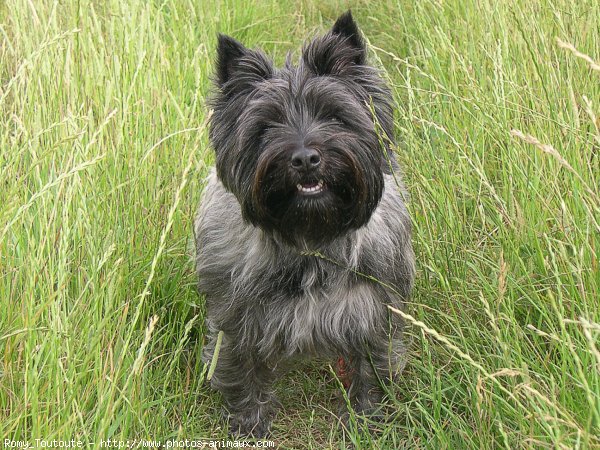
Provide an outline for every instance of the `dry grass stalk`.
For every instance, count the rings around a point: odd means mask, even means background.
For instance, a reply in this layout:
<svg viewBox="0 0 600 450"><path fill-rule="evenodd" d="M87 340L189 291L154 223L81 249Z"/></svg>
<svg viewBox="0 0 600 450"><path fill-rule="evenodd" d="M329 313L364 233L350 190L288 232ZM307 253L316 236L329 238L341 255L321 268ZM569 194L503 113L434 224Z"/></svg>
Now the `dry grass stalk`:
<svg viewBox="0 0 600 450"><path fill-rule="evenodd" d="M563 41L557 37L556 39L559 47L570 51L575 56L587 62L592 70L600 71L600 64L596 63L591 57L579 51L571 44Z"/></svg>

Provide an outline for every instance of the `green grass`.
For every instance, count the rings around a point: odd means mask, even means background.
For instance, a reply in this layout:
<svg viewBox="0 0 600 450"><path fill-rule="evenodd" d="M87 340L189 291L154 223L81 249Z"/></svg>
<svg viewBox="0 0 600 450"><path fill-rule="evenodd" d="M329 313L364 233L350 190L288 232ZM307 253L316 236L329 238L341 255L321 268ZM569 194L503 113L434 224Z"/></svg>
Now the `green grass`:
<svg viewBox="0 0 600 450"><path fill-rule="evenodd" d="M279 384L283 408L274 425L273 439L283 448L423 448L600 448L600 69L600 7L598 1L415 1L349 2L370 44L370 59L385 69L397 101L398 155L407 175L419 272L414 295L406 310L410 356L404 376L392 390L394 413L390 423L374 437L359 426L341 432L333 418L339 389L328 368L315 365L293 373ZM201 362L203 311L188 250L193 215L212 159L204 126L217 31L230 33L250 46L262 46L280 62L308 36L327 27L348 5L344 2L240 1L20 1L0 2L0 439L81 439L88 444L103 439L225 438L226 432L219 420L220 399L202 385L206 371ZM593 59L589 62L557 39Z"/></svg>

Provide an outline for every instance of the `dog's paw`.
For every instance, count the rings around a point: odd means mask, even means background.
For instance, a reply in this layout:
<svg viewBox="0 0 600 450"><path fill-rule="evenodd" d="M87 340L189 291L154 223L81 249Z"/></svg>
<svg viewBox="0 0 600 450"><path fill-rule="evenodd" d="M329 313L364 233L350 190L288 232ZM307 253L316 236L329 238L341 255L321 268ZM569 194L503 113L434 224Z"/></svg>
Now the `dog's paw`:
<svg viewBox="0 0 600 450"><path fill-rule="evenodd" d="M373 436L379 435L386 425L388 418L382 405L373 406L368 404L368 407L357 405L353 406L350 411L345 404L340 408L338 416L341 427L346 431L358 431L370 434Z"/></svg>
<svg viewBox="0 0 600 450"><path fill-rule="evenodd" d="M239 413L230 416L229 422L231 435L241 437L251 437L259 439L265 438L269 435L271 426L275 411L271 409L266 410L262 408L258 411Z"/></svg>
<svg viewBox="0 0 600 450"><path fill-rule="evenodd" d="M379 388L375 387L369 389L365 387L357 392L351 392L355 395L350 395L350 411L345 400L341 402L338 416L343 426L350 427L353 417L355 422L367 422L373 424L385 422L386 419L385 404L383 393Z"/></svg>
<svg viewBox="0 0 600 450"><path fill-rule="evenodd" d="M358 397L353 404L353 408L356 413L363 416L368 417L374 420L380 421L384 415L383 410L384 401L383 396L379 391Z"/></svg>

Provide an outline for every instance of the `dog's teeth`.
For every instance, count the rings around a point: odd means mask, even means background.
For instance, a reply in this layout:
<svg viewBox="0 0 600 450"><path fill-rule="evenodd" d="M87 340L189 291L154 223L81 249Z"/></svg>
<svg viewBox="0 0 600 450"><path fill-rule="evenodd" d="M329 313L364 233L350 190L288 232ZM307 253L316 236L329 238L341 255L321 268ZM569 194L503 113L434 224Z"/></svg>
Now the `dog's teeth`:
<svg viewBox="0 0 600 450"><path fill-rule="evenodd" d="M324 184L323 180L318 180L320 181L316 184L312 186L307 186L307 187L300 185L302 184L297 184L296 186L298 190L299 191L303 193L311 193L320 192L323 188Z"/></svg>

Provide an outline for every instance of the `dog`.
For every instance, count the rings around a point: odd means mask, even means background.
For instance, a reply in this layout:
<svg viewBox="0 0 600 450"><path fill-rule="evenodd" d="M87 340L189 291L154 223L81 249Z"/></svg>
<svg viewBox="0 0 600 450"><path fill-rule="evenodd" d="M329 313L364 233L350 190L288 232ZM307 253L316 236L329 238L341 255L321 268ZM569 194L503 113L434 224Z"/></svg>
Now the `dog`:
<svg viewBox="0 0 600 450"><path fill-rule="evenodd" d="M267 436L278 405L273 387L274 381L295 363L315 357L339 362L353 410L360 414L375 414L384 394L383 385L400 372L405 362L401 320L387 306L400 308L411 292L415 271L415 259L411 243L411 228L400 171L393 152L394 132L392 94L377 70L367 64L365 43L350 11L339 17L329 32L306 43L296 65L289 55L283 68L276 68L262 51L248 49L230 36L218 35L214 99L209 135L216 155L216 167L210 171L195 221L196 263L200 291L206 298L208 336L202 358L210 364L219 340L219 349L211 384L224 398L232 435Z"/></svg>

